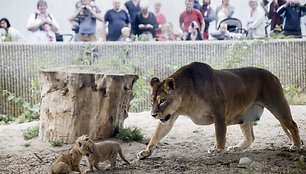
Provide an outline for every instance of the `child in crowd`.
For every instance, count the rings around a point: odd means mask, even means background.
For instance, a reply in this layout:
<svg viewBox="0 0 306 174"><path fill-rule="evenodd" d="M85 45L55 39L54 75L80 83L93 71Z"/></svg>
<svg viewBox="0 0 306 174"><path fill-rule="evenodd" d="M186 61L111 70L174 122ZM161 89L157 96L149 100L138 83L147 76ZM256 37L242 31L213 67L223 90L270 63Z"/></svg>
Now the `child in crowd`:
<svg viewBox="0 0 306 174"><path fill-rule="evenodd" d="M188 33L186 39L187 40L193 41L198 40L203 40L203 38L198 25L196 21L192 21L191 25L189 26Z"/></svg>
<svg viewBox="0 0 306 174"><path fill-rule="evenodd" d="M120 41L131 41L130 37L131 29L128 27L123 27L121 30L122 35L121 36L119 40Z"/></svg>
<svg viewBox="0 0 306 174"><path fill-rule="evenodd" d="M158 36L157 40L160 41L170 41L175 40L175 37L173 33L173 27L171 23L166 23L162 26L161 31L161 35Z"/></svg>
<svg viewBox="0 0 306 174"><path fill-rule="evenodd" d="M229 39L230 37L230 32L228 30L228 26L227 24L223 22L222 24L221 22L219 29L217 31L213 32L211 32L211 36L219 40Z"/></svg>

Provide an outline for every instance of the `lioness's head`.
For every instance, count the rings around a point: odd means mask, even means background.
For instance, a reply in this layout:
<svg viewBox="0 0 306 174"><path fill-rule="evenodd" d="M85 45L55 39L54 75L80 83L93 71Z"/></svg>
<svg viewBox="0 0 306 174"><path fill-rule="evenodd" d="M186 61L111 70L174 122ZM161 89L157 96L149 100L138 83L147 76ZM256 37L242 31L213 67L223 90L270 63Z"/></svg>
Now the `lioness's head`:
<svg viewBox="0 0 306 174"><path fill-rule="evenodd" d="M163 123L167 122L171 117L172 114L176 112L176 111L179 107L181 102L181 98L177 91L177 87L174 79L172 78L168 78L164 80L161 83L160 80L156 77L155 77L151 79L152 94L151 97L152 106L151 115L155 118L159 119Z"/></svg>

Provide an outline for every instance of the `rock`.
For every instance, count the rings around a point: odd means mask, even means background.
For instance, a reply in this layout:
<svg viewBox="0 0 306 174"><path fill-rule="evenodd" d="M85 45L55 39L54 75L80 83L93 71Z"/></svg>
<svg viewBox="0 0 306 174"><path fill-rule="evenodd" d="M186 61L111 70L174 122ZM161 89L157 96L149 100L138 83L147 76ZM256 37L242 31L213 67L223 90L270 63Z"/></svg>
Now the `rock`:
<svg viewBox="0 0 306 174"><path fill-rule="evenodd" d="M250 158L246 157L242 157L239 161L239 165L241 165L246 166L252 163L252 160Z"/></svg>

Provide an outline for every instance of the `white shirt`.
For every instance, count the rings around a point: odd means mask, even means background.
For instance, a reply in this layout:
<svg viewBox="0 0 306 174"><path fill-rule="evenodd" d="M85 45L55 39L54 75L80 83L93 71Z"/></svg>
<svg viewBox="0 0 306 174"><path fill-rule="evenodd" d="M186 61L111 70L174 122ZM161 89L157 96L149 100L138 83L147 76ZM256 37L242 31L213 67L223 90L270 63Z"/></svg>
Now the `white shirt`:
<svg viewBox="0 0 306 174"><path fill-rule="evenodd" d="M265 37L265 27L266 23L265 18L265 14L264 10L260 7L257 7L256 9L250 16L247 23L247 27L249 28L249 33L252 38L261 38Z"/></svg>
<svg viewBox="0 0 306 174"><path fill-rule="evenodd" d="M14 42L24 42L25 40L25 39L21 33L15 29L11 27L9 28L8 29L8 34L11 38L13 43ZM5 38L5 31L2 35L4 36L2 40L2 43Z"/></svg>
<svg viewBox="0 0 306 174"><path fill-rule="evenodd" d="M55 31L51 31L47 32L42 30L38 28L38 29L30 32L32 32L32 36L31 41L36 43L49 42L56 42L55 35ZM39 16L39 13L32 13L34 14L31 14L28 20L27 24L27 28L29 28L32 26L36 26L40 24L42 22L40 17ZM52 21L52 24L57 28L59 28L56 19L50 14L48 14L46 18L46 20ZM50 36L52 39L52 41L50 41Z"/></svg>

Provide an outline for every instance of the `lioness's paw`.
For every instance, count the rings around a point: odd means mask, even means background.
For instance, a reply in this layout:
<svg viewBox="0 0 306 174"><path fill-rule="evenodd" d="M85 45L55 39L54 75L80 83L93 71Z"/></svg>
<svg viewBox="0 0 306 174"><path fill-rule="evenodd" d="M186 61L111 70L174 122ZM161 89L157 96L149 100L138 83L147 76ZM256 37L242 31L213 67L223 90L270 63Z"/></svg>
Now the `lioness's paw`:
<svg viewBox="0 0 306 174"><path fill-rule="evenodd" d="M213 148L212 148L208 150L208 153L212 154L215 153L219 153L223 151L223 149Z"/></svg>
<svg viewBox="0 0 306 174"><path fill-rule="evenodd" d="M297 151L303 149L303 147L302 146L298 146L292 145L288 148L293 151Z"/></svg>
<svg viewBox="0 0 306 174"><path fill-rule="evenodd" d="M137 158L140 160L142 160L150 156L151 156L152 152L152 151L143 150L137 154Z"/></svg>
<svg viewBox="0 0 306 174"><path fill-rule="evenodd" d="M230 146L226 149L229 151L239 151L241 149L239 147L235 146Z"/></svg>

